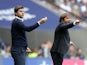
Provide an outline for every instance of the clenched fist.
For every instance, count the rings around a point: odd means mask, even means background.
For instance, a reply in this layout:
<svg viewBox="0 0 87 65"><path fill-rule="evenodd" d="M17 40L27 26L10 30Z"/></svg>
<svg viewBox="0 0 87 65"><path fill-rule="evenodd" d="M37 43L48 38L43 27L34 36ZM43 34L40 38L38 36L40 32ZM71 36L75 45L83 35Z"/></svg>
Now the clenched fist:
<svg viewBox="0 0 87 65"><path fill-rule="evenodd" d="M42 24L46 22L47 21L47 17L45 17L41 19L37 22L40 24Z"/></svg>
<svg viewBox="0 0 87 65"><path fill-rule="evenodd" d="M80 20L76 20L75 23L77 26L80 22Z"/></svg>

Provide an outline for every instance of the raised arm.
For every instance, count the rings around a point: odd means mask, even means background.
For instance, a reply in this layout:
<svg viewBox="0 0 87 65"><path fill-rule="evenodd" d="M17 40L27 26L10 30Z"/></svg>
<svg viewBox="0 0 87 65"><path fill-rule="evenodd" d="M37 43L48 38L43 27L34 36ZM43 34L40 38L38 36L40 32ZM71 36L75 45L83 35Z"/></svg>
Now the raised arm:
<svg viewBox="0 0 87 65"><path fill-rule="evenodd" d="M46 22L47 18L47 17L40 19L37 23L31 26L26 26L22 23L24 22L17 22L17 26L18 28L29 32L33 30L39 26L40 25Z"/></svg>

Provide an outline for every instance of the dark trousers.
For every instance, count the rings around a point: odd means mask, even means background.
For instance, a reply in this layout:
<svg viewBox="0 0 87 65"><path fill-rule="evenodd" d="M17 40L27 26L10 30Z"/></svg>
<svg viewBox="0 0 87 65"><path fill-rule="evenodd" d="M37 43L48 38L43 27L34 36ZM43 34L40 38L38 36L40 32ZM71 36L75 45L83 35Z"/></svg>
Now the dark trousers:
<svg viewBox="0 0 87 65"><path fill-rule="evenodd" d="M26 55L25 48L12 48L11 50L11 54L14 61L14 65L25 65Z"/></svg>
<svg viewBox="0 0 87 65"><path fill-rule="evenodd" d="M63 59L63 57L64 55L60 53L56 52L51 52L51 55L53 62L54 65L62 65Z"/></svg>

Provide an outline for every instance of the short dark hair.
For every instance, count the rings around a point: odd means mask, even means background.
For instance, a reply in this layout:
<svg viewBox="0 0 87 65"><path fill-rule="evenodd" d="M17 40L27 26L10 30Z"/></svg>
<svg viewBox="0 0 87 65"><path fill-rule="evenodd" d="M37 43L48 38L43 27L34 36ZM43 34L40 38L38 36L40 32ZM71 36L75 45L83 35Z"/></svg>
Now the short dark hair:
<svg viewBox="0 0 87 65"><path fill-rule="evenodd" d="M18 12L19 9L24 9L24 7L22 6L16 6L14 9L15 14L17 12Z"/></svg>
<svg viewBox="0 0 87 65"><path fill-rule="evenodd" d="M63 21L65 17L70 16L70 14L69 13L65 13L61 15L60 18L59 22L62 22Z"/></svg>

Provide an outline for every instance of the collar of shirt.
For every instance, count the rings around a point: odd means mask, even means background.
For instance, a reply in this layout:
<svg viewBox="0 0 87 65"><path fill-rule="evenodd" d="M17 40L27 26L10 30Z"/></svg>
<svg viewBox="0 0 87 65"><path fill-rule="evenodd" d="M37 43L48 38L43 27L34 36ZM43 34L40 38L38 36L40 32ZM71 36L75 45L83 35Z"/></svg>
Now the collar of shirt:
<svg viewBox="0 0 87 65"><path fill-rule="evenodd" d="M20 18L16 16L14 17L22 21L23 22L24 21L23 18Z"/></svg>

